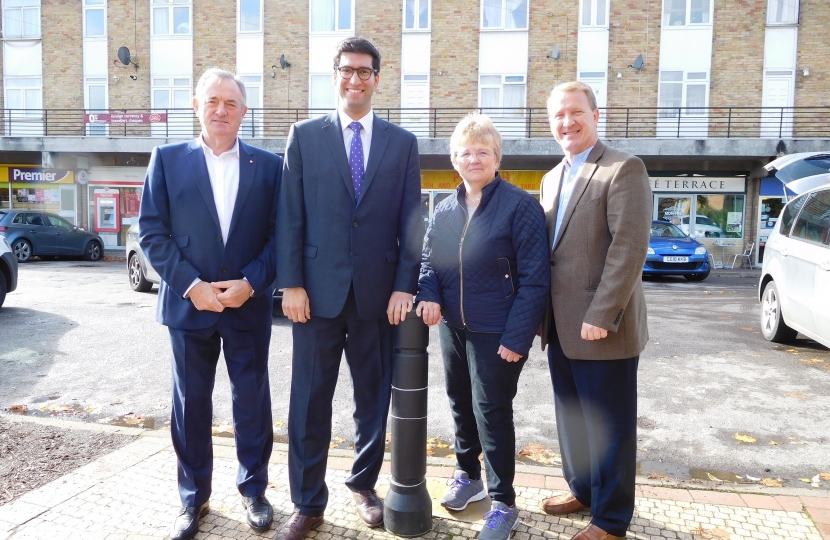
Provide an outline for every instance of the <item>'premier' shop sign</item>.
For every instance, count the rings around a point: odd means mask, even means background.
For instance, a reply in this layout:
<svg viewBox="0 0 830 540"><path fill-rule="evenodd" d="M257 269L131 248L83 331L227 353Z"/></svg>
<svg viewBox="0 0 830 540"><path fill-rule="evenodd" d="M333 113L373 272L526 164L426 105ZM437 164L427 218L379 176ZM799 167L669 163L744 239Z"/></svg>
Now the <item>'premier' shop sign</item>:
<svg viewBox="0 0 830 540"><path fill-rule="evenodd" d="M741 177L650 177L652 191L657 192L682 192L705 193L745 193L746 187L745 178Z"/></svg>
<svg viewBox="0 0 830 540"><path fill-rule="evenodd" d="M45 169L37 167L8 167L8 181L15 183L61 183L70 180L70 171L61 169Z"/></svg>

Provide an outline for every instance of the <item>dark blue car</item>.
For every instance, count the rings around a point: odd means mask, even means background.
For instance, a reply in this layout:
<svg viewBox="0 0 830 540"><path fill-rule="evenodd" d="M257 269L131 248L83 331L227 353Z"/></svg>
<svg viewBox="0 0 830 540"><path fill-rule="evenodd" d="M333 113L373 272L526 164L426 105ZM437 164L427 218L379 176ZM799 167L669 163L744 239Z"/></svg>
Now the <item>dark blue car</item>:
<svg viewBox="0 0 830 540"><path fill-rule="evenodd" d="M696 240L688 236L678 227L667 221L653 220L651 227L650 242L643 270L643 276L681 275L690 281L701 281L707 278L710 272L710 265L706 248Z"/></svg>

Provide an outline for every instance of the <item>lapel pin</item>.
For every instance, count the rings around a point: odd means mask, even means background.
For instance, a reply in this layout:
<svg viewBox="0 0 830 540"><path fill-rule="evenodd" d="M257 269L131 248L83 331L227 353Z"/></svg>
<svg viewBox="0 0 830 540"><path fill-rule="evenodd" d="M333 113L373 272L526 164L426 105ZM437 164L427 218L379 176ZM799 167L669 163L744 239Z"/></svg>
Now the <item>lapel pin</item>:
<svg viewBox="0 0 830 540"><path fill-rule="evenodd" d="M253 160L250 160L249 163L253 164Z"/></svg>

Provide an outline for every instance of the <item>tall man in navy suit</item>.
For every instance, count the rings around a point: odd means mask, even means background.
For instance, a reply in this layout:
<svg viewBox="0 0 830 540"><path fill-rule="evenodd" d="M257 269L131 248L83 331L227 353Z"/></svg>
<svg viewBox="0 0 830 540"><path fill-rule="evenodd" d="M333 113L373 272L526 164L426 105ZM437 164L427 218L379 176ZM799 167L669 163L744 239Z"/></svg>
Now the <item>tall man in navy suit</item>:
<svg viewBox="0 0 830 540"><path fill-rule="evenodd" d="M417 282L423 231L420 206L420 173L417 140L412 134L375 116L372 110L372 95L379 85L380 53L368 40L350 37L339 44L334 61L333 81L340 95L339 109L328 116L295 124L289 132L278 213L278 287L285 288L282 305L286 316L293 321L292 384L289 411L289 479L295 511L275 538L297 540L321 522L329 494L324 479L331 432L332 400L343 350L354 382L355 458L348 482L360 517L370 528L382 524L383 507L374 490L383 458L391 385L392 329L411 309Z"/></svg>
<svg viewBox="0 0 830 540"><path fill-rule="evenodd" d="M260 532L269 529L274 511L264 496L267 483L267 467L274 440L267 364L271 329L272 289L276 273L276 206L282 169L281 157L247 145L236 137L247 108L244 84L232 73L212 68L201 76L192 103L203 130L197 140L160 146L154 149L147 172L139 218L141 247L163 280L158 299L157 321L169 327L173 356L173 395L171 434L178 461L178 485L183 508L173 523L171 538L177 540L193 537L198 531L200 518L207 514L213 466L211 433L212 397L217 361L222 348L231 384L234 426L239 464L237 483L250 527Z"/></svg>

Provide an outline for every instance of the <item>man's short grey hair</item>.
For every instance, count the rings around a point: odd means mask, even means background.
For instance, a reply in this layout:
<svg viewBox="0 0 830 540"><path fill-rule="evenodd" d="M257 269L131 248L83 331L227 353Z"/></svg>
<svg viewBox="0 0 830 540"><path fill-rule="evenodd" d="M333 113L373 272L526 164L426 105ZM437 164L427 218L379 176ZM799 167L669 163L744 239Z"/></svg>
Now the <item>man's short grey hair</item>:
<svg viewBox="0 0 830 540"><path fill-rule="evenodd" d="M247 93L244 84L240 78L231 72L217 68L210 68L203 73L196 84L194 95L197 99L203 98L206 88L216 81L231 80L235 82L239 88L242 96L242 105L246 106Z"/></svg>
<svg viewBox="0 0 830 540"><path fill-rule="evenodd" d="M595 95L591 87L583 82L575 81L562 83L553 88L547 102L547 108L549 112L551 108L550 106L551 100L555 94L581 91L585 93L589 101L590 107L592 111L597 110L598 107Z"/></svg>

